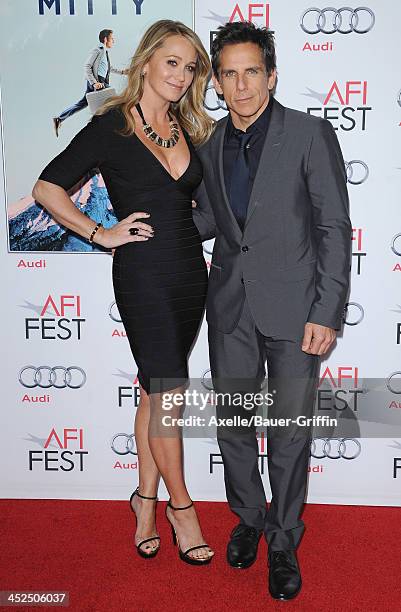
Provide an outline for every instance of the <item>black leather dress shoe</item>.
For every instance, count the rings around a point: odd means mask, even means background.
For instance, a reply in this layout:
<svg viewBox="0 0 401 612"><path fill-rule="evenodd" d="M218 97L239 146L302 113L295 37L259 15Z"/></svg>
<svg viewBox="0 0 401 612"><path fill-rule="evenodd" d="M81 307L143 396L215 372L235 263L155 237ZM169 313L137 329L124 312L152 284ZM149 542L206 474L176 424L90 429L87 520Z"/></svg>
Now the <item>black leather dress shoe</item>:
<svg viewBox="0 0 401 612"><path fill-rule="evenodd" d="M269 590L270 594L274 599L287 600L294 598L300 592L302 585L301 575L296 556L295 551L291 550L283 550L281 551L271 551L268 556L269 562Z"/></svg>
<svg viewBox="0 0 401 612"><path fill-rule="evenodd" d="M239 524L232 531L227 548L227 562L233 567L243 569L249 568L253 564L256 559L258 545L262 532L253 527L248 526L244 524Z"/></svg>

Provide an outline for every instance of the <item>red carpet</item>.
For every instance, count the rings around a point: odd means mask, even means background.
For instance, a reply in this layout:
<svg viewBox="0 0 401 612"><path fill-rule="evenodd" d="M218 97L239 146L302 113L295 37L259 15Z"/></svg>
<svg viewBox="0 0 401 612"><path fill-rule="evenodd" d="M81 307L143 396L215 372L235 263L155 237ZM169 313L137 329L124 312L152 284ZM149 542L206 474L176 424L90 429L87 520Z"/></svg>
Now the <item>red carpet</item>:
<svg viewBox="0 0 401 612"><path fill-rule="evenodd" d="M126 502L38 500L0 500L2 532L0 590L69 590L70 601L69 611L147 612L194 611L253 611L269 609L285 609L316 611L401 611L401 524L399 508L307 505L303 516L307 527L298 555L301 566L304 586L300 595L291 602L275 602L267 594L266 547L262 539L257 562L250 569L241 571L230 568L225 561L226 539L236 519L223 503L198 503L197 507L206 537L217 553L214 560L207 568L188 566L178 559L163 513L165 503L159 503L158 524L163 546L154 560L142 560L133 548L134 518ZM42 609L35 607L20 607L24 611Z"/></svg>

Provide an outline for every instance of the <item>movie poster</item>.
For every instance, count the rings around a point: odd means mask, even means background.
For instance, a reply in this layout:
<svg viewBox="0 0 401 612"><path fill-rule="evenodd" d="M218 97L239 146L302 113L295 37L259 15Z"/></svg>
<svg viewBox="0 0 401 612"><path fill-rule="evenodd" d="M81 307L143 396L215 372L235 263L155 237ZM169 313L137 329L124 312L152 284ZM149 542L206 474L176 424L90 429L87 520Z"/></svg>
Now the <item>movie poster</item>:
<svg viewBox="0 0 401 612"><path fill-rule="evenodd" d="M153 22L162 18L177 19L192 27L192 2L178 0L39 0L0 0L0 19L3 34L0 39L0 102L5 206L8 219L8 247L10 251L61 252L100 252L99 248L66 228L57 224L42 206L35 202L31 194L34 183L47 163L66 147L73 137L90 120L91 112L86 102L90 81L103 61L109 86L118 93L126 86L126 76L122 73L129 65L131 57L145 29ZM117 222L103 180L96 168L70 196L77 207L107 228ZM107 55L98 35L104 30L112 30L111 40L106 41ZM133 167L133 173L141 170Z"/></svg>

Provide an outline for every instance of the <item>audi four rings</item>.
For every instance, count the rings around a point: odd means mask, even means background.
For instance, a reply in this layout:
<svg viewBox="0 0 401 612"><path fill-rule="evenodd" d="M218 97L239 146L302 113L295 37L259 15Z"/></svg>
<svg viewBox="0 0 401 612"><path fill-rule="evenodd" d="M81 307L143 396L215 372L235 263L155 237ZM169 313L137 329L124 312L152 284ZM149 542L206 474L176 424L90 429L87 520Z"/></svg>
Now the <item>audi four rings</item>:
<svg viewBox="0 0 401 612"><path fill-rule="evenodd" d="M343 319L345 324L352 326L358 325L362 321L364 317L364 311L363 307L359 304L355 302L348 302L345 306L344 311L344 315ZM352 317L350 311L353 306L354 313L354 317ZM356 309L356 314L355 312Z"/></svg>
<svg viewBox="0 0 401 612"><path fill-rule="evenodd" d="M318 34L316 33L331 34L337 32L341 34L348 34L352 32L359 34L363 34L369 32L373 27L375 23L375 16L372 10L367 7L358 7L354 9L347 7L338 8L328 7L321 9L313 7L305 10L302 14L300 20L300 25L303 31L308 34Z"/></svg>
<svg viewBox="0 0 401 612"><path fill-rule="evenodd" d="M113 436L111 443L111 447L114 452L119 455L125 455L130 454L137 455L134 439L135 437L133 433L129 435L125 433L118 433Z"/></svg>
<svg viewBox="0 0 401 612"><path fill-rule="evenodd" d="M50 387L62 389L68 387L74 389L82 388L86 381L86 374L84 370L77 366L63 367L65 366L41 366L27 365L22 368L19 373L19 381L24 387L29 388L39 387L45 389ZM73 383L73 372L77 372L74 377L79 379Z"/></svg>
<svg viewBox="0 0 401 612"><path fill-rule="evenodd" d="M369 169L367 165L364 161L360 160L352 160L345 163L346 174L347 178L347 182L353 185L357 185L361 184L366 181L369 175Z"/></svg>
<svg viewBox="0 0 401 612"><path fill-rule="evenodd" d="M212 370L208 369L202 375L201 383L204 388L209 391L213 391L214 388L212 382L211 375L211 371ZM209 375L209 377L206 376Z"/></svg>
<svg viewBox="0 0 401 612"><path fill-rule="evenodd" d="M110 304L109 311L109 315L111 319L115 322L120 323L122 322L120 314L119 314L117 306L115 301L114 301Z"/></svg>
<svg viewBox="0 0 401 612"><path fill-rule="evenodd" d="M341 458L351 460L359 456L361 452L361 445L358 439L347 438L316 438L312 440L310 453L312 458L321 459L325 458L334 459L339 459Z"/></svg>
<svg viewBox="0 0 401 612"><path fill-rule="evenodd" d="M399 233L395 235L392 240L391 249L395 255L400 256L401 256L401 240L400 242L400 246L398 247L396 247L396 243L401 237L401 233Z"/></svg>
<svg viewBox="0 0 401 612"><path fill-rule="evenodd" d="M401 371L395 371L388 377L386 381L386 385L389 391L395 394L401 394L401 385L397 388L393 387L393 383L392 379L395 378L399 380L400 380L401 375Z"/></svg>
<svg viewBox="0 0 401 612"><path fill-rule="evenodd" d="M213 85L211 83L206 89L204 100L204 105L207 110L211 111L215 111L222 110L226 111L228 110L224 100L220 99L217 94Z"/></svg>

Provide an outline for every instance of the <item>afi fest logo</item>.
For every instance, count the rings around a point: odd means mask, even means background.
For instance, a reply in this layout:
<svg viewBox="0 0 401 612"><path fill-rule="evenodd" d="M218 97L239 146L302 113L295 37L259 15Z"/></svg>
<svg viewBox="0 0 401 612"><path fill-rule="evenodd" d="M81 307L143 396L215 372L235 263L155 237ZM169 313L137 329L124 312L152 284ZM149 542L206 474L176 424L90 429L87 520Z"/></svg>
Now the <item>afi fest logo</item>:
<svg viewBox="0 0 401 612"><path fill-rule="evenodd" d="M362 228L353 228L351 240L352 240L352 255L354 264L351 269L355 270L357 275L361 275L362 271L362 263L367 255L366 251L363 247L363 239L364 233Z"/></svg>
<svg viewBox="0 0 401 612"><path fill-rule="evenodd" d="M393 479L400 478L401 478L401 456L395 456L394 458L393 456L392 475ZM389 445L390 448L394 448L398 450L398 455L401 455L401 443L395 440L394 439L393 444Z"/></svg>
<svg viewBox="0 0 401 612"><path fill-rule="evenodd" d="M373 109L368 104L368 81L353 80L344 82L338 81L333 81L329 86L326 93L320 93L309 88L307 93L302 94L305 96L319 101L320 105L306 107L306 113L316 115L329 120L332 124L335 130L351 131L355 130L365 131L367 126L367 113Z"/></svg>
<svg viewBox="0 0 401 612"><path fill-rule="evenodd" d="M81 317L81 299L79 295L53 295L49 294L43 305L37 305L27 302L21 307L35 311L39 316L25 318L25 339L39 338L43 340L68 340L72 339L81 340L82 327L86 319Z"/></svg>
<svg viewBox="0 0 401 612"><path fill-rule="evenodd" d="M241 2L233 4L227 15L222 15L209 10L207 15L203 15L204 19L209 20L219 25L224 25L228 22L231 23L237 21L243 22L248 21L258 26L263 26L270 29L270 3L250 3ZM205 92L204 105L209 112L228 111L224 101L218 97L211 80ZM211 53L211 45L217 33L217 29L209 30L209 53Z"/></svg>
<svg viewBox="0 0 401 612"><path fill-rule="evenodd" d="M268 28L270 27L270 5L267 3L236 3L227 21L231 22L238 21L242 22L247 21Z"/></svg>
<svg viewBox="0 0 401 612"><path fill-rule="evenodd" d="M38 443L42 448L42 450L29 450L29 470L38 469L45 471L58 471L69 472L75 470L82 472L84 469L84 457L89 454L84 448L84 430L81 428L66 428L57 431L54 427L50 432L47 438L43 439L29 435L28 441Z"/></svg>
<svg viewBox="0 0 401 612"><path fill-rule="evenodd" d="M117 390L118 402L118 406L121 407L126 405L130 408L134 407L138 407L140 398L140 393L139 382L138 377L132 374L119 369L112 375L125 380L128 381L129 385L118 385Z"/></svg>
<svg viewBox="0 0 401 612"><path fill-rule="evenodd" d="M339 412L349 409L356 413L358 409L358 395L363 393L363 389L358 389L359 369L353 366L338 366L336 371L327 367L324 371L319 380L316 401L317 411L331 411L332 408ZM321 388L324 382L326 383L325 388Z"/></svg>
<svg viewBox="0 0 401 612"><path fill-rule="evenodd" d="M241 21L241 22L248 21L260 27L263 26L269 29L270 27L270 7L269 3L253 3L239 2L232 6L228 14L222 15L209 10L209 14L204 16L205 19L216 22L220 25L224 25L228 22ZM209 43L210 49L214 38L217 34L217 30L211 30L209 33Z"/></svg>
<svg viewBox="0 0 401 612"><path fill-rule="evenodd" d="M257 437L258 446L259 450L258 454L259 464L259 470L262 476L264 475L267 468L267 457L268 459L267 450L266 436L263 431L259 431ZM211 475L215 473L217 470L219 473L222 468L223 462L221 453L209 453L209 474ZM219 469L215 470L218 465Z"/></svg>
<svg viewBox="0 0 401 612"><path fill-rule="evenodd" d="M401 345L401 323L399 320L395 325L395 333L396 343L397 345ZM397 308L391 309L391 311L397 313L398 317L396 318L401 318L401 304L397 304Z"/></svg>

